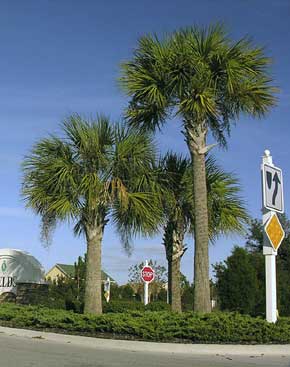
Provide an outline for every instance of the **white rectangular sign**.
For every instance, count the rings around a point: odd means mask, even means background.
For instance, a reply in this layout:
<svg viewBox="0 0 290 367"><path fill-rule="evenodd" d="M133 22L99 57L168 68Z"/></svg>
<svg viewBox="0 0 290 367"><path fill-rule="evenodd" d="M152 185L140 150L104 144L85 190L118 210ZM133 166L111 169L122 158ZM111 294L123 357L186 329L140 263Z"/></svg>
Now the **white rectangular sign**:
<svg viewBox="0 0 290 367"><path fill-rule="evenodd" d="M262 173L263 187L263 204L266 209L276 211L282 213L284 212L283 183L282 172L279 168L270 165L264 164Z"/></svg>

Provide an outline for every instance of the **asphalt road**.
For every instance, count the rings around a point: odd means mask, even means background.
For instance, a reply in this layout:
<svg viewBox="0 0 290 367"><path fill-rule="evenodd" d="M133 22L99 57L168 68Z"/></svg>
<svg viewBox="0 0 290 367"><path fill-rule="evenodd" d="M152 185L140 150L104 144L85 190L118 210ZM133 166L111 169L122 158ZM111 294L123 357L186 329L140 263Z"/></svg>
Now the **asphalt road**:
<svg viewBox="0 0 290 367"><path fill-rule="evenodd" d="M113 367L118 366L131 367L196 367L233 366L237 367L258 366L290 366L290 346L283 346L279 349L275 346L269 346L269 352L264 348L249 348L233 346L187 346L168 344L147 343L103 340L98 339L50 334L4 328L0 328L0 367Z"/></svg>

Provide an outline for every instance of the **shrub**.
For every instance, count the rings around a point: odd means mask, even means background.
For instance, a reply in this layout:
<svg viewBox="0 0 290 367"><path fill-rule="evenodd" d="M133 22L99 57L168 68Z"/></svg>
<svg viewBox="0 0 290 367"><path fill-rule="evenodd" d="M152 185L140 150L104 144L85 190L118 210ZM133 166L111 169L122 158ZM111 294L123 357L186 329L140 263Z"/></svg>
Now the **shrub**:
<svg viewBox="0 0 290 367"><path fill-rule="evenodd" d="M72 333L88 334L98 336L112 335L116 337L129 338L157 341L179 341L197 343L290 343L290 318L282 318L275 324L269 324L265 320L235 313L227 313L217 312L209 314L199 314L191 312L180 314L163 311L148 311L144 312L136 310L124 313L109 313L98 316L77 314L70 311L52 309L36 306L23 306L12 304L1 304L0 309L0 324L7 326L51 330Z"/></svg>
<svg viewBox="0 0 290 367"><path fill-rule="evenodd" d="M152 302L145 306L144 304L139 301L117 300L113 300L108 303L104 303L103 306L103 312L106 313L122 313L130 311L138 311L142 312L147 311L170 311L170 305L169 305L165 302L160 301L156 301Z"/></svg>
<svg viewBox="0 0 290 367"><path fill-rule="evenodd" d="M103 303L103 312L106 313L121 313L134 310L134 311L138 310L139 311L145 311L145 307L144 304L138 301L120 300L113 300L108 303Z"/></svg>
<svg viewBox="0 0 290 367"><path fill-rule="evenodd" d="M165 302L161 301L154 301L156 302L152 302L145 306L145 310L148 311L170 311L171 308L170 305Z"/></svg>

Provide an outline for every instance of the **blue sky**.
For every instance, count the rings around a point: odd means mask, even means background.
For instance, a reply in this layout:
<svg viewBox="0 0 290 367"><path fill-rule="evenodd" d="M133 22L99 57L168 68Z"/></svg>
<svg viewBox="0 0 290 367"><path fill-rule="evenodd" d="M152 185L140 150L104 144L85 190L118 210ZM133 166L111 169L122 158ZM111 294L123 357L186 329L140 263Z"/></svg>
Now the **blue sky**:
<svg viewBox="0 0 290 367"><path fill-rule="evenodd" d="M214 152L219 162L226 170L234 172L239 176L243 187L243 194L252 217L260 217L261 198L259 166L264 149L269 148L273 154L274 162L284 170L285 207L288 211L290 192L289 142L290 132L289 118L290 112L290 54L288 45L290 37L290 2L286 0L209 0L197 1L193 0L99 1L54 0L0 1L0 121L1 125L0 144L0 247L19 248L30 252L40 260L46 269L57 263L73 263L77 256L85 252L85 244L83 238L74 238L71 229L65 225L57 228L52 245L49 249L43 249L39 239L39 219L25 209L20 196L21 174L20 163L34 142L52 132L58 132L58 125L69 113L76 112L91 115L101 111L116 120L120 119L127 100L116 84L120 62L130 58L138 37L145 33L154 32L159 34L195 24L204 25L217 21L224 21L234 39L249 34L257 44L266 46L266 52L275 60L272 69L276 85L280 87L279 104L266 119L256 121L244 118L233 128L227 152L215 148ZM119 282L126 282L128 266L150 257L165 265L164 251L161 243L161 236L148 240L141 238L136 239L134 253L129 259L124 252L113 227L107 226L103 249L103 267ZM171 122L156 139L162 152L171 149L187 153L178 123ZM234 244L243 244L243 238L221 238L210 250L211 263L225 259ZM193 240L188 238L189 249L182 262L182 271L192 280Z"/></svg>

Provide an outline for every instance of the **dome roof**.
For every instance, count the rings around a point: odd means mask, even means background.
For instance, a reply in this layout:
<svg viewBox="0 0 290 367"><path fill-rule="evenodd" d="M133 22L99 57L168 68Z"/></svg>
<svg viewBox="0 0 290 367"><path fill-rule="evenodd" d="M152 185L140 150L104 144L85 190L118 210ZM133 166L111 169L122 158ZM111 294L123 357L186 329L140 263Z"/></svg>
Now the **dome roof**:
<svg viewBox="0 0 290 367"><path fill-rule="evenodd" d="M21 250L15 249L5 248L0 250L0 293L14 291L18 282L31 283L44 283L44 270L41 264L37 259L27 252Z"/></svg>

